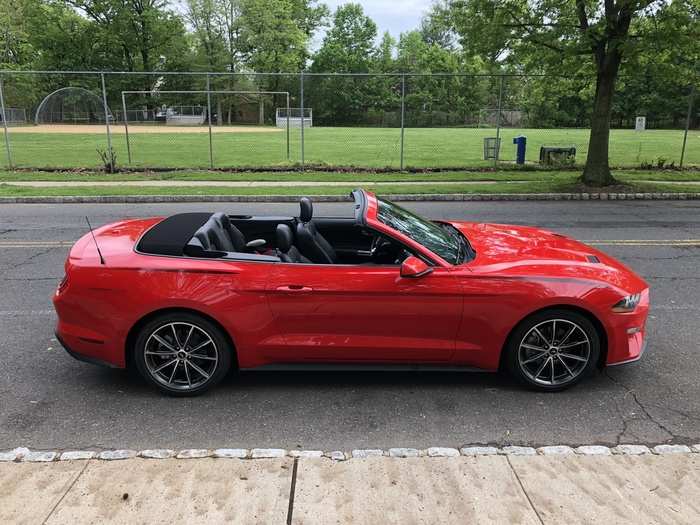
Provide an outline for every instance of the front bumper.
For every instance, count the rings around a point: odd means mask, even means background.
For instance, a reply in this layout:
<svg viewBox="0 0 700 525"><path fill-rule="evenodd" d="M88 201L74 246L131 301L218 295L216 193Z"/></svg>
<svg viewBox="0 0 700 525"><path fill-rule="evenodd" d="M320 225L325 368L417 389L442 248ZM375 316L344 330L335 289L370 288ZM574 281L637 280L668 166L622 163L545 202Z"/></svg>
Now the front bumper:
<svg viewBox="0 0 700 525"><path fill-rule="evenodd" d="M648 340L644 339L641 345L638 355L629 359L617 362L607 364L607 366L617 366L631 364L638 362L641 358L645 351L647 346L647 341Z"/></svg>

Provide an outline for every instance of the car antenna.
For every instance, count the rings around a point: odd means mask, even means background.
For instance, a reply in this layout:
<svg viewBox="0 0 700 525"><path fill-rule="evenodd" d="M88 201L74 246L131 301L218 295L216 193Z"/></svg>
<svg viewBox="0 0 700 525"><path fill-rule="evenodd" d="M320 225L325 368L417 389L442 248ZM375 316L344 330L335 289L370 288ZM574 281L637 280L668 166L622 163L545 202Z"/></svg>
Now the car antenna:
<svg viewBox="0 0 700 525"><path fill-rule="evenodd" d="M89 216L85 216L85 217L87 223L94 242L100 259L100 263L105 266L105 261L103 257L98 244L88 217Z"/></svg>

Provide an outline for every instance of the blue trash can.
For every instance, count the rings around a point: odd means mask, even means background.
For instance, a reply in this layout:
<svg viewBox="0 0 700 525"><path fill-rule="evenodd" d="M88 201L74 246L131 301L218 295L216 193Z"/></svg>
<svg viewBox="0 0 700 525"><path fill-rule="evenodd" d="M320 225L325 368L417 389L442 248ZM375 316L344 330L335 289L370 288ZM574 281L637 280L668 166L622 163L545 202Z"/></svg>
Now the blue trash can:
<svg viewBox="0 0 700 525"><path fill-rule="evenodd" d="M525 162L526 148L526 142L527 140L525 136L519 135L514 138L512 143L516 145L516 163L522 166Z"/></svg>

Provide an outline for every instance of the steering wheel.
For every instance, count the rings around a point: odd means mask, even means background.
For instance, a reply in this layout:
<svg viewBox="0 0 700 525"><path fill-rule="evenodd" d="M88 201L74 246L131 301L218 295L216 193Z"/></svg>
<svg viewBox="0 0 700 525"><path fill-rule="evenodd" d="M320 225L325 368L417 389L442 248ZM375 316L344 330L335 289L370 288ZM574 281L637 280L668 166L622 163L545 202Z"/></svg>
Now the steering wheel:
<svg viewBox="0 0 700 525"><path fill-rule="evenodd" d="M378 235L373 237L370 247L370 257L374 257L384 246L392 244L382 236Z"/></svg>

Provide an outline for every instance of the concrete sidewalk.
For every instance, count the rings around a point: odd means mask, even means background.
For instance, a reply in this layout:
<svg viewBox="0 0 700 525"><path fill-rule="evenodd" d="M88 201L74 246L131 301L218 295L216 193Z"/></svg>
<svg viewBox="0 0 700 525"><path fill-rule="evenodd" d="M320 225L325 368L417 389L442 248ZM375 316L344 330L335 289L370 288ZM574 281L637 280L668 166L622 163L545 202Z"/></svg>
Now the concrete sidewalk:
<svg viewBox="0 0 700 525"><path fill-rule="evenodd" d="M257 524L396 523L532 523L700 523L700 454L680 454L654 455L480 455L448 457L373 457L336 461L322 457L247 459L230 458L89 460L0 463L0 523L27 524L124 523L253 523Z"/></svg>

